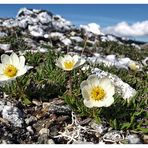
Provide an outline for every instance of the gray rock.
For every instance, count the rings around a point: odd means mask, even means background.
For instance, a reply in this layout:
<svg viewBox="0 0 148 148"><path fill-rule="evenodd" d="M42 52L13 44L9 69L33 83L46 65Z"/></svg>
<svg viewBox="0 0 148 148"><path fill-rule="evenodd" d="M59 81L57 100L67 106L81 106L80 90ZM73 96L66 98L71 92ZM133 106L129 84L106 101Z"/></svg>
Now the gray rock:
<svg viewBox="0 0 148 148"><path fill-rule="evenodd" d="M147 57L143 60L142 61L143 65L147 66L148 64L148 57Z"/></svg>
<svg viewBox="0 0 148 148"><path fill-rule="evenodd" d="M5 104L5 102L4 101L0 101L0 112L2 112L4 108Z"/></svg>
<svg viewBox="0 0 148 148"><path fill-rule="evenodd" d="M64 31L69 30L73 28L73 26L70 21L68 21L63 18L59 15L54 15L52 19L52 24L55 30L60 31Z"/></svg>
<svg viewBox="0 0 148 148"><path fill-rule="evenodd" d="M2 112L2 117L6 119L12 123L15 127L22 127L23 120L22 119L22 113L18 108L11 105L12 106L6 105L5 105Z"/></svg>
<svg viewBox="0 0 148 148"><path fill-rule="evenodd" d="M48 52L48 49L46 48L38 47L37 49L40 53L44 53Z"/></svg>
<svg viewBox="0 0 148 148"><path fill-rule="evenodd" d="M64 38L64 37L63 33L57 32L51 32L49 35L49 37L53 40L57 40L63 38Z"/></svg>
<svg viewBox="0 0 148 148"><path fill-rule="evenodd" d="M61 41L64 45L68 46L73 43L71 41L71 40L67 38L62 39Z"/></svg>
<svg viewBox="0 0 148 148"><path fill-rule="evenodd" d="M39 132L40 135L47 134L45 135L49 135L49 129L45 128L42 128Z"/></svg>
<svg viewBox="0 0 148 148"><path fill-rule="evenodd" d="M50 107L51 103L47 102L43 102L42 105L43 109L44 108Z"/></svg>
<svg viewBox="0 0 148 148"><path fill-rule="evenodd" d="M34 104L37 106L41 106L43 104L41 102L35 99L33 99L32 102Z"/></svg>
<svg viewBox="0 0 148 148"><path fill-rule="evenodd" d="M6 51L10 50L11 45L9 44L0 44L0 49L4 49L2 50Z"/></svg>
<svg viewBox="0 0 148 148"><path fill-rule="evenodd" d="M3 140L5 139L1 140L0 139L0 144L12 144L12 142L8 140Z"/></svg>
<svg viewBox="0 0 148 148"><path fill-rule="evenodd" d="M141 141L139 137L137 136L139 135L134 134L133 135L129 135L128 138L128 143L131 144L141 144Z"/></svg>
<svg viewBox="0 0 148 148"><path fill-rule="evenodd" d="M42 28L38 25L32 26L29 25L28 29L31 35L35 37L44 37L44 32Z"/></svg>
<svg viewBox="0 0 148 148"><path fill-rule="evenodd" d="M143 140L145 144L148 144L148 135L144 134L142 137Z"/></svg>
<svg viewBox="0 0 148 148"><path fill-rule="evenodd" d="M43 144L47 144L48 143L49 129L45 128L43 128L39 131L39 135L40 135L38 139L38 143Z"/></svg>
<svg viewBox="0 0 148 148"><path fill-rule="evenodd" d="M136 96L137 91L134 89L128 84L124 82L117 76L110 73L109 73L97 68L93 68L95 69L92 69L92 73L96 74L97 76L101 78L102 77L106 77L106 76L110 78L112 82L115 86L115 91L123 97L123 99L127 100L129 103L131 96L132 98L135 94Z"/></svg>
<svg viewBox="0 0 148 148"><path fill-rule="evenodd" d="M100 134L101 134L108 128L106 128L101 124L96 124L95 122L91 122L90 125L90 127L94 129L94 130Z"/></svg>
<svg viewBox="0 0 148 148"><path fill-rule="evenodd" d="M33 123L37 121L37 118L34 116L30 116L30 117L25 119L26 124L28 125Z"/></svg>
<svg viewBox="0 0 148 148"><path fill-rule="evenodd" d="M74 49L76 51L81 51L85 48L83 48L79 46L75 46Z"/></svg>
<svg viewBox="0 0 148 148"><path fill-rule="evenodd" d="M142 48L140 46L134 43L131 44L131 45L136 48L140 50Z"/></svg>
<svg viewBox="0 0 148 148"><path fill-rule="evenodd" d="M22 16L34 14L32 13L34 12L26 8L21 8L17 14L16 18L17 17L21 17Z"/></svg>
<svg viewBox="0 0 148 148"><path fill-rule="evenodd" d="M87 34L92 33L96 35L103 35L103 34L100 30L100 26L98 24L94 23L91 23L87 25L80 25L80 28L84 30L85 30L85 31Z"/></svg>
<svg viewBox="0 0 148 148"><path fill-rule="evenodd" d="M38 16L38 18L42 24L45 24L51 22L51 16L46 12L41 12Z"/></svg>
<svg viewBox="0 0 148 148"><path fill-rule="evenodd" d="M48 142L48 136L46 134L42 134L44 135L40 135L38 138L38 140L37 144L47 144Z"/></svg>
<svg viewBox="0 0 148 148"><path fill-rule="evenodd" d="M3 37L7 36L8 35L4 32L0 32L0 38Z"/></svg>
<svg viewBox="0 0 148 148"><path fill-rule="evenodd" d="M103 136L103 141L107 142L116 143L114 142L119 142L124 140L124 134L123 136L122 132L114 130L112 131L111 131L107 133Z"/></svg>
<svg viewBox="0 0 148 148"><path fill-rule="evenodd" d="M8 19L4 21L3 22L3 26L10 28L15 27L19 26L18 25L17 21L14 19Z"/></svg>
<svg viewBox="0 0 148 148"><path fill-rule="evenodd" d="M67 105L51 105L49 108L49 112L59 114L63 114L67 115L71 114L71 108Z"/></svg>
<svg viewBox="0 0 148 148"><path fill-rule="evenodd" d="M76 42L83 42L83 39L81 37L77 36L72 36L74 37L70 37L70 39L75 41Z"/></svg>
<svg viewBox="0 0 148 148"><path fill-rule="evenodd" d="M23 19L19 21L18 22L18 26L25 29L26 28L27 28L29 20L26 18L24 19Z"/></svg>

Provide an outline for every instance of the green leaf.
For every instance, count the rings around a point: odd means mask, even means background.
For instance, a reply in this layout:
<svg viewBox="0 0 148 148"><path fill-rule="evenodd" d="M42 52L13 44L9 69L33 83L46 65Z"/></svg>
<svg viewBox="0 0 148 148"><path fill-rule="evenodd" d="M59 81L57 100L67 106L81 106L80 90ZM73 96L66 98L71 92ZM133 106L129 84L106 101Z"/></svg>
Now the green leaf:
<svg viewBox="0 0 148 148"><path fill-rule="evenodd" d="M30 105L31 103L31 101L26 97L25 96L22 100L22 102L26 105Z"/></svg>
<svg viewBox="0 0 148 148"><path fill-rule="evenodd" d="M147 134L148 132L148 128L137 128L136 130L142 131L142 132Z"/></svg>
<svg viewBox="0 0 148 148"><path fill-rule="evenodd" d="M131 124L128 122L124 123L123 124L121 127L121 129L129 129Z"/></svg>

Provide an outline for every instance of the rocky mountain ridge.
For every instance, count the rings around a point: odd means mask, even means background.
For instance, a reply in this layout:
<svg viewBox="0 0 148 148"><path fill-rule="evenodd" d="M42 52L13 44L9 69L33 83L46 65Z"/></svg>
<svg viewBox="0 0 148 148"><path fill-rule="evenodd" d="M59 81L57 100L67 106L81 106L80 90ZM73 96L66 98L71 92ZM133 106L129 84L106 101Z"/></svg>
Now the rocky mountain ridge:
<svg viewBox="0 0 148 148"><path fill-rule="evenodd" d="M145 43L145 42L130 40L132 39L124 39L111 34L103 34L100 30L99 26L97 24L93 23L91 23L87 25L80 25L80 28L79 28L74 25L69 21L65 19L59 15L56 15L51 12L49 12L45 10L40 10L23 8L19 10L16 16L16 18L6 18L8 19L1 18L0 21L0 26L2 31L5 27L7 28L20 27L23 31L28 32L29 32L30 35L34 37L39 37L48 38L50 33L53 32L67 33L70 31L76 31L81 32L86 31L91 33L94 35L98 35L99 38L103 41L116 41L120 43L131 44L137 44L137 46ZM0 34L1 37L6 35L5 32L1 31Z"/></svg>

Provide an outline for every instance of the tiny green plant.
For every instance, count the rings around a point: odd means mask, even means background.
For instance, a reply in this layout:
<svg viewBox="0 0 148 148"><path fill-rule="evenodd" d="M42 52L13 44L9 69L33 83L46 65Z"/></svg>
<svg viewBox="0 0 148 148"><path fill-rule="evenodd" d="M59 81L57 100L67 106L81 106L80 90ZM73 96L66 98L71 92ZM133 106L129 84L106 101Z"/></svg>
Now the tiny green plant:
<svg viewBox="0 0 148 148"><path fill-rule="evenodd" d="M68 54L63 57L59 57L57 61L56 59L56 66L57 66L66 71L68 76L69 82L68 80L69 90L69 94L72 95L72 82L71 71L76 68L84 64L85 63L85 59L82 58L77 55L72 56Z"/></svg>
<svg viewBox="0 0 148 148"><path fill-rule="evenodd" d="M5 54L1 55L1 62L2 62L0 66L0 73L1 73L0 77L0 81L3 82L4 82L4 81L8 83L13 80L17 81L16 82L17 89L22 99L26 101L26 103L30 103L25 96L22 89L21 88L23 87L21 87L17 78L18 77L24 75L31 67L25 65L25 57L23 56L18 57L16 53L13 52L9 57L7 54Z"/></svg>

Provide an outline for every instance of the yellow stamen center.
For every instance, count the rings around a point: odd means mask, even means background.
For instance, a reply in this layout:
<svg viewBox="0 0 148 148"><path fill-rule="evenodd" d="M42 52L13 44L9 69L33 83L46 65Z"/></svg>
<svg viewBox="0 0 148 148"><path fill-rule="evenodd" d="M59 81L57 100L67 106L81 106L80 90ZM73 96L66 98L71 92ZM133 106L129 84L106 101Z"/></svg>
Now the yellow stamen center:
<svg viewBox="0 0 148 148"><path fill-rule="evenodd" d="M65 61L64 63L64 67L67 69L73 69L73 68L75 64L76 63L72 60L73 61Z"/></svg>
<svg viewBox="0 0 148 148"><path fill-rule="evenodd" d="M7 77L12 77L16 76L17 72L18 71L16 67L10 64L11 65L9 65L5 68L4 73Z"/></svg>
<svg viewBox="0 0 148 148"><path fill-rule="evenodd" d="M96 87L94 87L91 92L91 99L96 100L94 101L98 101L104 98L105 94L105 93L104 89L98 86Z"/></svg>
<svg viewBox="0 0 148 148"><path fill-rule="evenodd" d="M135 63L133 63L129 65L130 69L133 70L138 70L139 69L139 65Z"/></svg>

